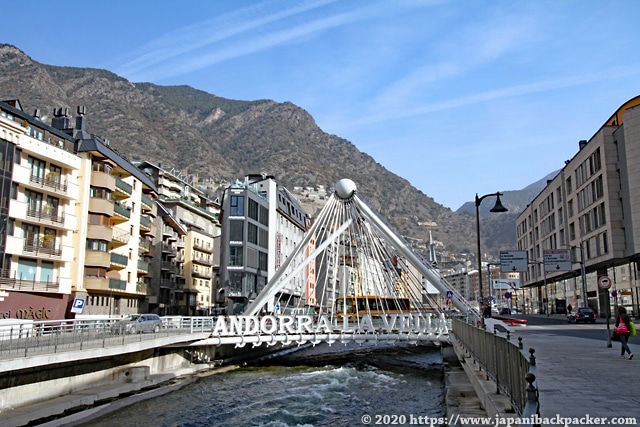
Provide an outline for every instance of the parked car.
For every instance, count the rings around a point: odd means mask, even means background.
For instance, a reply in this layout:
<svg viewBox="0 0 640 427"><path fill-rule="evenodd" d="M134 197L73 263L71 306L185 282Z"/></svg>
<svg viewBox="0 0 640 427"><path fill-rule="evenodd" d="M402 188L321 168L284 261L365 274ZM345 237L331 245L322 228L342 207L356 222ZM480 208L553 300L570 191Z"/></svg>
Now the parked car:
<svg viewBox="0 0 640 427"><path fill-rule="evenodd" d="M111 330L112 334L122 334L127 333L131 334L147 332L151 332L158 333L162 327L162 320L157 314L137 314L133 315L130 315L118 321L112 325Z"/></svg>
<svg viewBox="0 0 640 427"><path fill-rule="evenodd" d="M577 324L581 322L587 323L585 322L596 323L596 315L594 311L590 308L581 307L576 309L571 313L567 316L569 323L573 322Z"/></svg>

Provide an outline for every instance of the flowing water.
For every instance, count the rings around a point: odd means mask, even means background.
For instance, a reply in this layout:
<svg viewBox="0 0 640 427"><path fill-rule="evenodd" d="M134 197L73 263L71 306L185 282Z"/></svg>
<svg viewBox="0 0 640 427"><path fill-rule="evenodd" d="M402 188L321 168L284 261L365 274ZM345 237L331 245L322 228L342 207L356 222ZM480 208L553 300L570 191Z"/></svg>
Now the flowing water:
<svg viewBox="0 0 640 427"><path fill-rule="evenodd" d="M414 345L398 346L388 345L366 346L334 344L333 346L321 345L262 360L236 370L205 377L175 392L127 407L107 416L83 425L95 427L128 426L185 426L202 427L225 426L361 426L363 416L371 416L370 425L409 425L410 416L444 417L444 388L441 352L433 346Z"/></svg>

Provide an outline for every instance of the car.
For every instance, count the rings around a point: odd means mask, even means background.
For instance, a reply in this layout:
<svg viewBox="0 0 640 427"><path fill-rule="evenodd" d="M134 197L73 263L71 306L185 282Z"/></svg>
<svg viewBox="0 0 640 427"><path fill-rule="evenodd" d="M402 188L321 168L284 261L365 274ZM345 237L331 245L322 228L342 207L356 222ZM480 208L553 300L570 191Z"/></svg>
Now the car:
<svg viewBox="0 0 640 427"><path fill-rule="evenodd" d="M162 327L162 319L156 314L132 314L114 323L111 328L111 332L114 334L124 334L126 333L131 334L147 332L151 332L155 333L159 332Z"/></svg>
<svg viewBox="0 0 640 427"><path fill-rule="evenodd" d="M507 307L504 307L500 309L499 315L511 315L512 313L512 309Z"/></svg>
<svg viewBox="0 0 640 427"><path fill-rule="evenodd" d="M596 321L596 315L593 309L589 308L582 307L575 310L567 316L569 323L573 322L574 323L581 323L579 322L588 323L586 322L595 323Z"/></svg>

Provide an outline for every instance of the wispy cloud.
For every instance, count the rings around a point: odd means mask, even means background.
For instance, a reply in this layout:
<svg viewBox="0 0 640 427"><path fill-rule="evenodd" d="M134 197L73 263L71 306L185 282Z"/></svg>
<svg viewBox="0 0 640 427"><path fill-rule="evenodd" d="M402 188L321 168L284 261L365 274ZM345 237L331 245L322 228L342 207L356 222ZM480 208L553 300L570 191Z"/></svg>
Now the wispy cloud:
<svg viewBox="0 0 640 427"><path fill-rule="evenodd" d="M125 75L134 75L143 74L144 70L152 69L156 65L230 38L240 34L246 33L268 24L315 9L325 6L337 0L317 0L298 3L293 7L272 11L274 2L265 2L249 7L237 10L172 31L150 42L138 50L144 53L133 60L121 66L119 72ZM276 7L283 2L275 2Z"/></svg>
<svg viewBox="0 0 640 427"><path fill-rule="evenodd" d="M331 4L337 0L319 0L300 4L293 7L272 11L273 3L264 3L216 17L166 34L143 47L141 51L147 52L120 67L118 73L135 81L146 80L155 80L180 75L198 70L220 62L261 51L299 39L304 36L340 26L368 19L381 13L389 7L384 3L370 4L343 12L333 12L319 18L313 15L299 24L291 24L282 21ZM282 23L281 27L270 25L278 22Z"/></svg>
<svg viewBox="0 0 640 427"><path fill-rule="evenodd" d="M640 74L640 68L637 64L632 66L608 69L577 76L573 76L502 88L450 99L413 108L388 110L373 114L368 114L364 117L349 121L340 122L336 121L330 124L333 132L372 124L418 116L440 111L448 110L495 100L566 88L599 81L616 79Z"/></svg>

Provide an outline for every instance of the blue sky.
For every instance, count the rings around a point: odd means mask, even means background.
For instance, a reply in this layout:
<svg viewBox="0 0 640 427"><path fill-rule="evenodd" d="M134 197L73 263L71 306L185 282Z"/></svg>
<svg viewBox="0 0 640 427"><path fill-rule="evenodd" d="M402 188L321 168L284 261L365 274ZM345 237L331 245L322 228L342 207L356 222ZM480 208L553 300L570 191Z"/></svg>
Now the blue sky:
<svg viewBox="0 0 640 427"><path fill-rule="evenodd" d="M151 82L161 85L188 85L221 97L243 100L270 99L280 102L290 101L308 111L323 131L343 137L439 203L454 210L479 195L506 190L518 190L560 168L576 153L580 139L589 139L622 103L640 94L640 1L631 0L564 0L560 1L486 0L359 0L191 1L74 1L57 2L27 0L13 4L10 19L0 30L0 42L13 44L37 61L45 64L108 69L134 82Z"/></svg>

